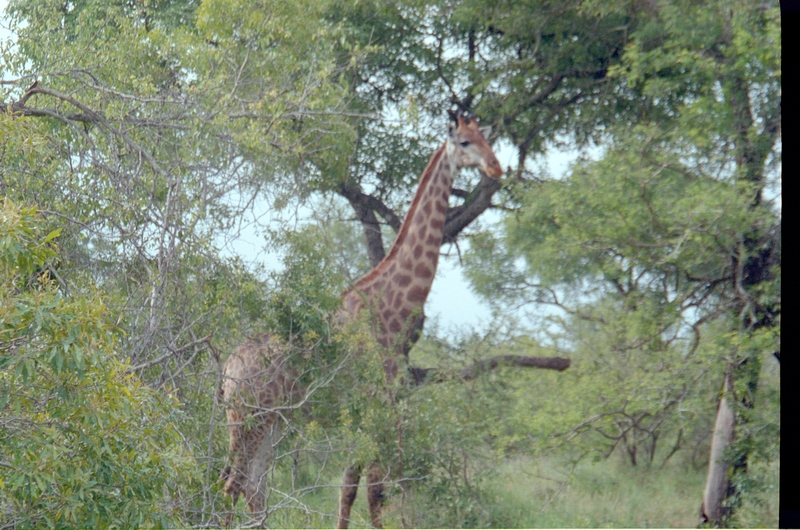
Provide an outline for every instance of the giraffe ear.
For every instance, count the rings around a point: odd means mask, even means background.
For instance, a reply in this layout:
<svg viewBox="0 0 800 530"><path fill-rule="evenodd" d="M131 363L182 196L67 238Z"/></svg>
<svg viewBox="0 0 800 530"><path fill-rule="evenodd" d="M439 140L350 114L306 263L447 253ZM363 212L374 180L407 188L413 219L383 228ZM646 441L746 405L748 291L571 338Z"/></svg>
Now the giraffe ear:
<svg viewBox="0 0 800 530"><path fill-rule="evenodd" d="M490 135L492 132L492 127L490 124L489 126L485 126L479 127L479 130L485 139L488 139Z"/></svg>

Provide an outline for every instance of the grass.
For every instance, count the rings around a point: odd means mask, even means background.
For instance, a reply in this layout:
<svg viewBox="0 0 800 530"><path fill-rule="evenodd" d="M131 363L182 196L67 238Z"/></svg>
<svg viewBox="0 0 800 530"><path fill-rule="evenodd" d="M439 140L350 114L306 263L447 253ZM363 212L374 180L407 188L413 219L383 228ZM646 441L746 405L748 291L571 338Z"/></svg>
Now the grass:
<svg viewBox="0 0 800 530"><path fill-rule="evenodd" d="M585 459L574 466L554 459L517 458L507 460L494 469L491 478L485 482L480 510L484 515L485 526L499 526L509 528L696 528L705 479L705 467L693 467L689 459L674 458L664 469L654 466L641 465L634 467L616 455L598 462ZM302 497L302 506L296 502L293 508L280 509L267 521L268 527L330 527L334 526L340 473L331 468L323 480L327 485L314 489ZM438 514L431 513L431 504L422 500L423 489L411 490L404 502L395 491L384 509L384 523L387 528L401 527L403 519L409 527L441 526ZM778 463L773 463L769 468L758 471L767 476L767 490L761 496L748 498L739 512L740 526L751 528L777 527L778 491ZM353 508L351 528L370 528L366 498L366 490L362 485ZM238 511L245 511L241 503Z"/></svg>
<svg viewBox="0 0 800 530"><path fill-rule="evenodd" d="M706 467L699 458L693 463L691 450L682 450L661 469L658 454L654 465L642 463L635 467L619 454L594 462L588 457L573 465L565 459L554 456L536 458L521 456L504 460L487 469L470 479L479 489L479 495L464 495L452 491L435 500L430 497L432 481L428 480L408 489L406 497L402 498L397 487L387 487L388 501L384 509L384 524L387 528L410 527L445 527L449 526L521 528L696 528L706 475ZM269 528L329 528L335 525L340 482L343 469L341 458L337 458L322 469L318 462L307 461L301 468L303 476L295 484L293 500L274 492L269 504L274 508L281 504L266 523ZM747 528L776 528L778 520L779 461L767 465L758 463L750 467L750 473L764 481L765 489L762 493L748 495L738 513L737 526ZM370 528L366 489L362 484L351 514L351 528ZM291 491L291 467L282 464L275 472L275 487L283 491ZM249 520L244 503L239 502L237 524L245 524ZM478 465L489 466L486 461Z"/></svg>
<svg viewBox="0 0 800 530"><path fill-rule="evenodd" d="M486 484L484 508L488 513L487 520L508 528L696 528L705 479L705 468L695 469L688 463L678 461L661 469L644 465L634 467L618 458L613 457L599 462L583 461L573 468L553 462L520 458L505 462L496 471L495 478ZM748 498L739 513L742 526L753 528L777 527L777 466L772 467L773 491L764 496L765 503L756 503ZM407 498L404 510L406 522L414 526L426 527L427 515L418 511L413 493ZM355 526L370 526L364 492L360 490L353 514ZM395 497L385 510L386 527L400 527L400 500ZM335 492L328 492L328 496L335 500Z"/></svg>
<svg viewBox="0 0 800 530"><path fill-rule="evenodd" d="M671 461L664 469L642 465L635 467L613 456L595 463L587 459L574 466L557 465L553 460L516 459L503 464L496 479L487 487L494 505L492 509L501 512L507 520L504 526L522 528L697 528L705 480L706 467L695 468L689 462ZM749 528L777 528L779 463L774 463L769 468L760 471L766 475L766 490L762 495L748 497L739 511L739 526Z"/></svg>
<svg viewBox="0 0 800 530"><path fill-rule="evenodd" d="M696 528L704 483L704 470L696 470L689 466L669 465L663 470L640 465L635 468L613 457L599 462L584 460L574 466L559 466L550 461L539 461L520 459L504 464L498 478L490 488L497 508L505 512L511 527L537 528L624 527L649 528Z"/></svg>

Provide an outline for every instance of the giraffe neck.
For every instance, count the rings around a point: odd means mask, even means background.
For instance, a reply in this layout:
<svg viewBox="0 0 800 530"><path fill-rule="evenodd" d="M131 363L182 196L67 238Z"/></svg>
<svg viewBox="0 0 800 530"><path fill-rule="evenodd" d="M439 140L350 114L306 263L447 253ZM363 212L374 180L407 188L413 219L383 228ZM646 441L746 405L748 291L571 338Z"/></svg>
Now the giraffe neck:
<svg viewBox="0 0 800 530"><path fill-rule="evenodd" d="M414 319L408 318L421 312L431 288L437 267L440 247L443 239L445 218L456 169L452 156L452 149L447 141L433 155L421 177L419 185L396 239L388 254L373 270L356 282L343 294L345 309L351 318L356 317L362 307L368 307L380 324L380 329L375 330L377 341L386 347L393 347L403 343L408 337Z"/></svg>

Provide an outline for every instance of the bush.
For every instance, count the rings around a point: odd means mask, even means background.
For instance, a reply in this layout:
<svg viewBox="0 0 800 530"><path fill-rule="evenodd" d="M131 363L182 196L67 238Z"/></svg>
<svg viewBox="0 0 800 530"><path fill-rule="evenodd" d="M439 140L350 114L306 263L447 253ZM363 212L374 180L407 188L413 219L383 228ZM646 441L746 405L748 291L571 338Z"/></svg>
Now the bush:
<svg viewBox="0 0 800 530"><path fill-rule="evenodd" d="M42 222L33 208L18 207L5 199L0 208L0 279L3 295L0 313L0 524L3 528L40 525L109 527L170 526L176 522L176 507L169 494L191 461L175 428L177 403L171 396L162 397L141 383L114 354L116 327L98 292L91 297L65 296L55 280L57 249L54 244L58 231L43 235Z"/></svg>

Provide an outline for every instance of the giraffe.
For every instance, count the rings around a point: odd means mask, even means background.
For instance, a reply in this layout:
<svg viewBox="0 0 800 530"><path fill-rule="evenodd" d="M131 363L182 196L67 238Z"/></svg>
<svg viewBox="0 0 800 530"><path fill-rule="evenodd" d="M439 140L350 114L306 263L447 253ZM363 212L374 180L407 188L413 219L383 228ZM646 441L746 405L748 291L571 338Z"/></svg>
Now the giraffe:
<svg viewBox="0 0 800 530"><path fill-rule="evenodd" d="M398 376L398 360L403 355L416 315L420 314L429 293L437 267L450 195L456 171L463 167L479 167L483 173L492 178L500 177L503 171L486 139L488 128L479 128L476 117L468 115L457 115L445 142L432 156L420 179L419 186L390 251L378 265L343 294L345 313L354 319L362 309L371 310L378 324L374 330L377 342L390 352L384 363L386 381L390 383ZM348 528L351 508L355 500L362 470L361 465L350 465L345 471L340 492L337 528ZM381 507L383 495L383 484L388 474L374 463L368 467L367 478L368 504L373 527L381 527Z"/></svg>
<svg viewBox="0 0 800 530"><path fill-rule="evenodd" d="M274 447L277 443L280 430L277 423L283 412L291 412L294 403L302 399L302 393L291 370L284 366L285 359L281 354L286 350L285 345L276 337L265 333L244 342L226 361L223 370L224 378L219 390L219 397L225 401L228 407L226 411L229 433L229 452L234 462L223 470L221 477L224 481L224 492L231 497L235 508L240 494L244 493L251 514L263 521L267 516L264 508L266 479ZM230 526L233 515L231 511L226 520L226 526ZM251 417L256 420L248 422Z"/></svg>
<svg viewBox="0 0 800 530"><path fill-rule="evenodd" d="M458 113L454 118L445 141L432 156L420 178L419 185L393 245L383 260L342 294L343 306L337 318L340 324L357 319L363 310L373 316L375 340L388 352L383 362L385 380L391 384L398 376L400 360L404 357L411 334L429 293L437 267L450 195L456 172L462 167L477 167L490 178L499 178L503 171L486 139L489 128L480 128L475 116ZM242 424L243 416L240 408L228 411L231 453L234 457L234 471L225 473L225 492L236 500L243 487L251 511L263 511L264 464L248 464L249 459L271 454L263 445L272 443L267 434L275 425L275 413L266 412L258 429L245 430ZM226 381L220 394L229 400L239 382L253 376L266 383L255 383L260 388L274 387L279 390L258 399L256 404L266 409L276 406L273 398L291 394L290 378L278 362L266 369L263 359L270 360L280 358L276 346L264 345L253 347L245 343L225 364L223 371ZM355 463L346 468L340 490L337 528L347 528L363 467ZM381 512L384 482L388 476L377 463L368 466L367 477L368 502L372 526L381 527ZM247 356L258 356L255 361ZM268 354L257 355L262 350Z"/></svg>

